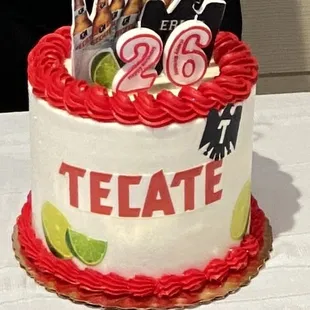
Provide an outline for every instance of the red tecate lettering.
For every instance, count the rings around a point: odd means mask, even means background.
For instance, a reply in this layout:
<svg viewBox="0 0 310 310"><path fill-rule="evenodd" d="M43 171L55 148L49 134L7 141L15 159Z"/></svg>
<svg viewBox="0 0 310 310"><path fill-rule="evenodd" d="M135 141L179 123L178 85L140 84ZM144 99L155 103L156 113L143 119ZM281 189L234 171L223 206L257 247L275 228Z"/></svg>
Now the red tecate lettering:
<svg viewBox="0 0 310 310"><path fill-rule="evenodd" d="M79 177L83 178L85 175L86 171L87 170L76 167L67 164L63 162L60 167L59 169L59 173L63 175L68 174L69 178L69 189L70 205L77 208L79 207L79 203L78 192L79 194L78 185L78 179Z"/></svg>
<svg viewBox="0 0 310 310"><path fill-rule="evenodd" d="M122 217L139 217L141 209L140 208L132 207L130 205L130 186L133 185L138 185L141 181L142 176L119 176L118 179L118 190L119 212L119 216Z"/></svg>
<svg viewBox="0 0 310 310"><path fill-rule="evenodd" d="M222 174L220 173L216 174L215 170L221 167L222 167L222 160L218 161L213 161L207 164L206 167L205 188L205 204L207 205L212 203L221 199L222 195L222 190L216 191L215 190L215 186L220 183Z"/></svg>
<svg viewBox="0 0 310 310"><path fill-rule="evenodd" d="M152 217L154 211L163 211L164 214L167 215L175 214L175 212L167 184L163 171L159 171L151 177L142 214L142 217Z"/></svg>
<svg viewBox="0 0 310 310"><path fill-rule="evenodd" d="M184 207L185 211L194 210L195 208L195 178L200 175L202 170L203 166L200 166L195 168L180 172L176 173L172 181L171 186L171 187L175 187L179 186L182 181L184 181Z"/></svg>
<svg viewBox="0 0 310 310"><path fill-rule="evenodd" d="M93 170L90 174L90 190L91 208L91 212L96 213L108 215L110 215L112 211L112 207L110 206L102 205L101 202L101 198L102 198L106 199L110 193L110 189L103 188L101 187L101 183L109 183L112 177L112 174L93 172Z"/></svg>

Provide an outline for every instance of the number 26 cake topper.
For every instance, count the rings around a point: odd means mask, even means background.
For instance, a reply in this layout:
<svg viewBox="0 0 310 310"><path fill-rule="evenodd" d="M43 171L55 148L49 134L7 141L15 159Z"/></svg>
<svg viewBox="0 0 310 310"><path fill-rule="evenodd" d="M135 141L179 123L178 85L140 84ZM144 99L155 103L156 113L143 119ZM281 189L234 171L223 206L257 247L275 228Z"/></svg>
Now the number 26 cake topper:
<svg viewBox="0 0 310 310"><path fill-rule="evenodd" d="M149 0L141 13L137 27L128 31L119 38L116 45L116 51L119 57L125 64L115 75L112 85L113 91L130 92L147 90L153 85L159 73L163 70L170 82L178 86L191 85L202 79L206 72L211 57L216 35L219 29L225 8L225 0L174 0L167 9L163 1L159 0Z"/></svg>

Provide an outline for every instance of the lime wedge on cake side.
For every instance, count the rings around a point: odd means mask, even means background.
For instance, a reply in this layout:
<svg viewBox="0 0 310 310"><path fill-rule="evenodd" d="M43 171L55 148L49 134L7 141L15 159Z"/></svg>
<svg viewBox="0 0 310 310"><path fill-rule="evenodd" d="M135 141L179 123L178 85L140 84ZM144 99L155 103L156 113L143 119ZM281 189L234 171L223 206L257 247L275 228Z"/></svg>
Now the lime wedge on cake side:
<svg viewBox="0 0 310 310"><path fill-rule="evenodd" d="M66 235L66 240L69 247L74 256L84 263L84 264L92 266L97 265L102 261L106 253L107 249L107 242L90 238L80 233L68 228Z"/></svg>
<svg viewBox="0 0 310 310"><path fill-rule="evenodd" d="M95 56L91 64L91 77L93 82L106 87L106 88L111 89L112 85L113 79L117 72L120 68L118 63L114 56L112 55L113 51L109 51L107 52L105 51Z"/></svg>
<svg viewBox="0 0 310 310"><path fill-rule="evenodd" d="M251 182L249 179L244 185L237 199L233 212L230 231L232 239L236 240L240 240L243 237L247 230L247 226L249 222L250 209L251 189Z"/></svg>
<svg viewBox="0 0 310 310"><path fill-rule="evenodd" d="M43 228L47 244L52 253L59 258L68 259L72 258L72 254L66 243L66 232L70 225L65 217L54 205L49 202L45 202L42 207L41 213L42 221Z"/></svg>

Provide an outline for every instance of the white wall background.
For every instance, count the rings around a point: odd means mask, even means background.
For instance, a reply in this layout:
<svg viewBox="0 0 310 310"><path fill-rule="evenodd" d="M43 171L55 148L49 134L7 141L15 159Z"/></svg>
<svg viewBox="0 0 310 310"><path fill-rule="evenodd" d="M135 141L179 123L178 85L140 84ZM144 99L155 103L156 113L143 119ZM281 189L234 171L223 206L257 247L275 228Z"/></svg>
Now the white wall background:
<svg viewBox="0 0 310 310"><path fill-rule="evenodd" d="M282 93L287 92L310 91L310 0L241 0L243 13L243 40L249 43L260 64L260 78L258 86L258 93Z"/></svg>

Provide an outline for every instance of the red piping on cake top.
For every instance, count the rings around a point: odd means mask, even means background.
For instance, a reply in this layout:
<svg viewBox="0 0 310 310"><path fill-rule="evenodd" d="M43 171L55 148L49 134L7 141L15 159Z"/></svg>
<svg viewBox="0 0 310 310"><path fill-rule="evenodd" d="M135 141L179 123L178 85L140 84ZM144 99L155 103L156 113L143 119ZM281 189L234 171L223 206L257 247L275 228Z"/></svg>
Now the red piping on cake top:
<svg viewBox="0 0 310 310"><path fill-rule="evenodd" d="M231 273L235 275L244 270L248 265L258 254L264 243L264 234L265 216L263 211L259 208L256 200L252 196L251 203L251 221L250 234L244 237L239 246L231 248L223 259L214 259L207 263L203 270L193 269L189 269L177 275L167 274L159 278L155 278L144 275L137 275L131 278L126 278L115 273L103 274L91 268L81 269L71 260L64 260L56 257L48 250L40 239L36 235L32 227L32 216L31 195L29 195L21 214L17 222L19 243L21 247L21 255L28 260L27 264L33 270L52 278L59 280L74 291L74 286L87 291L108 295L112 297L130 296L133 297L148 297L152 296L163 297L175 297L184 292L191 293L199 291L207 284L222 284Z"/></svg>
<svg viewBox="0 0 310 310"><path fill-rule="evenodd" d="M254 85L256 84L258 76L258 64L247 45L231 33L220 32L216 39L213 57L220 70L220 75L210 81L202 82L198 88L187 86L182 87L177 96L166 90L160 91L156 96L145 92L138 92L132 101L128 95L119 92L109 95L107 90L103 87L98 85L89 85L84 81L74 79L68 72L64 64L65 59L70 58L71 44L70 27L63 27L51 34L47 35L40 40L30 53L28 57L28 79L36 96L47 101L53 107L64 110L73 115L80 117L93 119L102 122L117 122L123 124L142 124L152 127L162 127L172 123L185 123L200 117L205 117L211 109L221 109L229 103L238 103L248 98Z"/></svg>

